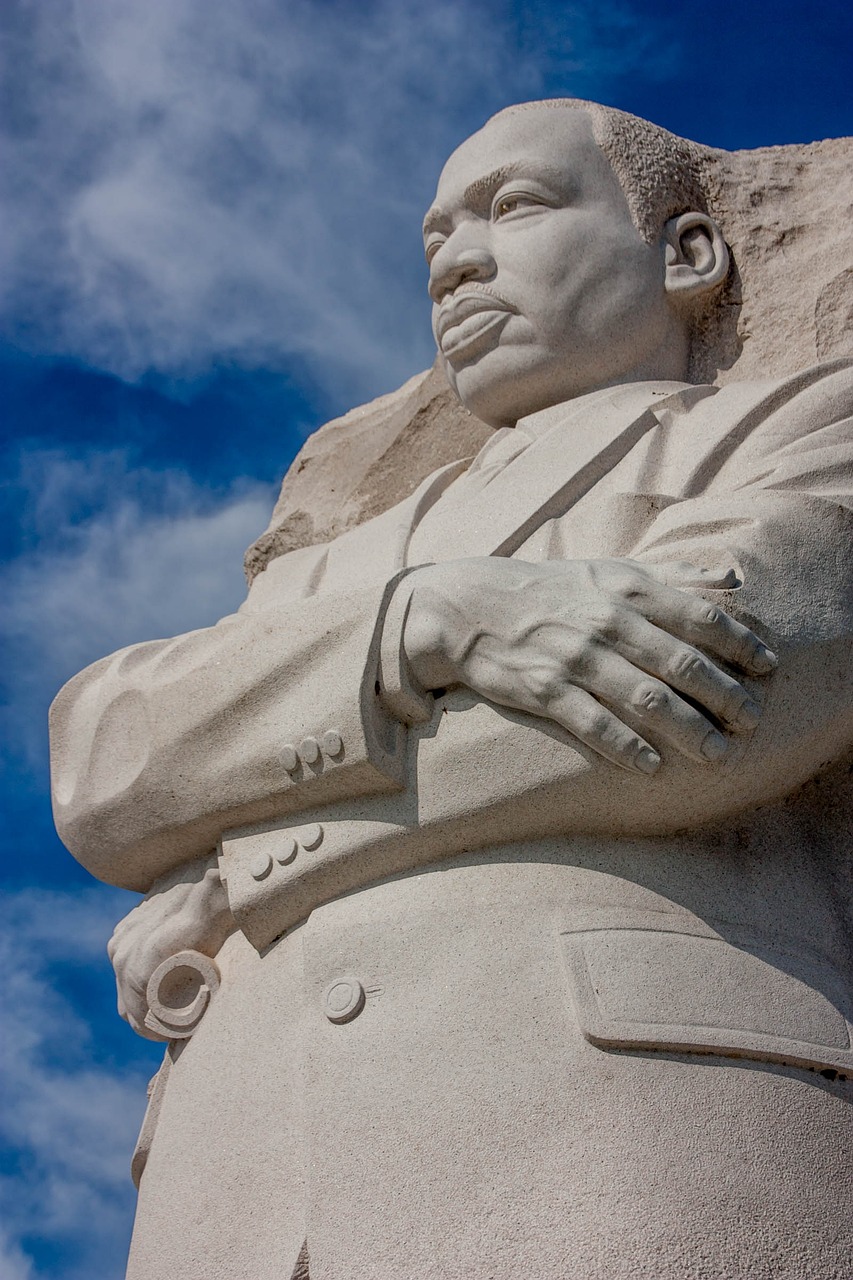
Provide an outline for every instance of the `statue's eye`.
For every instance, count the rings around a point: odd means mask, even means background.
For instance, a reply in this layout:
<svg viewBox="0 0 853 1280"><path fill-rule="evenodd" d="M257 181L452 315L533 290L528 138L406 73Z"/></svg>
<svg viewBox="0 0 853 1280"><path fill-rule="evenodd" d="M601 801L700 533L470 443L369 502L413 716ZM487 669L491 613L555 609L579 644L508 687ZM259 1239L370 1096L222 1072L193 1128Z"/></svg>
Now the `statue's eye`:
<svg viewBox="0 0 853 1280"><path fill-rule="evenodd" d="M425 247L425 256L427 264L430 265L436 254L445 242L444 239L436 238L429 241Z"/></svg>
<svg viewBox="0 0 853 1280"><path fill-rule="evenodd" d="M495 220L523 209L540 206L543 202L529 193L518 192L520 193L512 193L498 197L493 206L492 215Z"/></svg>

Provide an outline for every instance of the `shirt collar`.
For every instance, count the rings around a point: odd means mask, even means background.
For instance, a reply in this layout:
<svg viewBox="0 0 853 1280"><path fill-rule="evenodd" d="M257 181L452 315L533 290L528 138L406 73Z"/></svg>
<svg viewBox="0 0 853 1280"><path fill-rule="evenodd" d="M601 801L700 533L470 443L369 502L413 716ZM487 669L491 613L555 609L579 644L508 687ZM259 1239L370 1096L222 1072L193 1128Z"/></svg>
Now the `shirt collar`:
<svg viewBox="0 0 853 1280"><path fill-rule="evenodd" d="M643 382L635 382L600 388L556 405L550 406L520 419L514 428L533 440L538 439L565 420L586 411L605 401L618 405L623 403L628 407L635 403L638 408L649 405L690 385L681 381L656 380Z"/></svg>

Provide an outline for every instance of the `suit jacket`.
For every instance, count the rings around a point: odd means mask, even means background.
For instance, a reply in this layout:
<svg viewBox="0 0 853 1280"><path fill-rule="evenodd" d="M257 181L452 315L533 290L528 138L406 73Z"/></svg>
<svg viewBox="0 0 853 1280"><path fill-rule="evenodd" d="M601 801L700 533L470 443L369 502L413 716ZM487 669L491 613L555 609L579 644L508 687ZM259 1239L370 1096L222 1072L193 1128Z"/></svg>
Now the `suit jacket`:
<svg viewBox="0 0 853 1280"><path fill-rule="evenodd" d="M213 848L226 830L307 813L363 797L376 801L362 811L406 826L445 823L474 807L482 837L537 831L661 832L701 824L788 793L845 750L851 734L849 621L852 603L846 557L851 519L851 362L839 361L776 383L739 383L720 389L652 383L593 394L522 421L533 442L471 501L453 503L456 465L431 476L410 499L327 545L302 549L275 560L257 579L241 612L204 631L130 647L95 664L69 682L54 701L51 716L54 805L58 830L74 854L94 874L116 885L145 890L159 875ZM672 762L652 782L618 772L547 722L513 714L458 692L442 704L449 714L412 728L399 673L378 665L385 614L401 575L417 563L487 553L529 559L629 557L648 563L679 561L737 573L739 585L717 597L726 609L755 627L781 657L780 673L755 693L766 702L761 729L715 769ZM544 817L543 788L562 805L556 827ZM312 737L322 748L314 761L287 750ZM330 729L341 738L341 750L329 753L321 745ZM450 784L463 770L466 787Z"/></svg>
<svg viewBox="0 0 853 1280"><path fill-rule="evenodd" d="M465 476L448 467L394 509L334 542L274 560L239 614L204 632L123 651L72 680L53 707L57 821L73 852L102 877L135 887L219 843L230 903L241 928L221 953L222 988L173 1069L143 1186L131 1275L147 1276L165 1248L177 1277L286 1275L307 1233L313 1276L565 1277L681 1280L701 1254L709 1277L749 1274L756 1280L842 1280L850 1263L853 1181L838 1153L849 1143L851 856L845 805L852 726L850 547L853 377L846 361L780 381L716 388L654 383L602 392L519 423L530 443L503 468L491 464L508 439L496 439ZM421 563L470 555L512 555L529 560L624 557L714 569L727 587L709 596L756 630L779 655L779 671L749 688L765 709L760 727L713 767L668 758L653 780L620 772L553 725L452 690L431 703L410 686L399 644L407 571ZM328 1002L347 984L362 997L343 1025ZM221 1226L194 1206L230 1202Z"/></svg>

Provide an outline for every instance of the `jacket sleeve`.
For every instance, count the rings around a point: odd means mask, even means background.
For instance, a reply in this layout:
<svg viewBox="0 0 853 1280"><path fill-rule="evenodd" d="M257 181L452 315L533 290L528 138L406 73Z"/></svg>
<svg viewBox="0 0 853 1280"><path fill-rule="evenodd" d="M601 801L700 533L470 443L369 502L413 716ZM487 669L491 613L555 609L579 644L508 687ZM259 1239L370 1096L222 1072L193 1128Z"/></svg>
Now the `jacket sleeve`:
<svg viewBox="0 0 853 1280"><path fill-rule="evenodd" d="M698 807L711 819L730 802L736 807L758 804L788 792L850 748L853 739L853 380L849 367L823 378L778 406L748 432L742 422L706 459L694 479L694 493L665 508L637 546L633 557L644 563L683 561L708 569L734 569L740 586L730 591L709 594L709 598L755 631L779 657L779 668L771 678L750 685L764 709L760 725L752 737L738 740L708 786L704 803L698 789ZM670 770L670 786L677 809L687 806L683 788L698 781L687 768Z"/></svg>
<svg viewBox="0 0 853 1280"><path fill-rule="evenodd" d="M734 568L740 585L732 590L704 593L707 599L753 629L779 655L778 669L768 678L739 678L764 709L760 725L751 736L732 736L726 757L713 764L698 763L664 747L663 764L653 779L616 768L556 725L475 699L465 690L453 691L441 701L448 712L423 731L416 725L411 736L417 744L418 812L422 823L466 818L458 778L463 770L478 801L476 830L466 831L467 840L523 839L554 832L624 835L657 834L695 828L782 798L848 751L853 743L853 588L850 565L853 536L853 381L849 367L769 389L766 398L733 390L731 402L749 404L749 413L722 411L718 398L707 400L706 411L718 420L689 421L695 442L686 476L683 436L671 468L662 464L650 483L659 486L659 503L640 495L650 517L618 554L651 564L682 562L724 573ZM624 495L629 506L637 507L634 494Z"/></svg>
<svg viewBox="0 0 853 1280"><path fill-rule="evenodd" d="M94 875L115 885L145 892L159 876L212 849L224 829L259 823L341 798L395 791L403 784L404 729L382 707L375 691L379 631L395 579L364 584L347 593L315 594L327 554L323 548L309 548L277 559L258 577L242 610L212 627L167 640L138 644L102 660L77 675L60 691L50 711L54 814L59 834L74 856Z"/></svg>

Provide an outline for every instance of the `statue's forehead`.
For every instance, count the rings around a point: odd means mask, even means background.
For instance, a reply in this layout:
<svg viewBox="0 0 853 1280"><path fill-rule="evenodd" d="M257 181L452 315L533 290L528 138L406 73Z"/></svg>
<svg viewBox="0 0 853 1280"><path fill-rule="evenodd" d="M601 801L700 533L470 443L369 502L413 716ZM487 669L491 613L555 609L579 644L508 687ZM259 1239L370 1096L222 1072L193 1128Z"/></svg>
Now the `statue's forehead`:
<svg viewBox="0 0 853 1280"><path fill-rule="evenodd" d="M559 172L581 180L586 172L598 174L602 166L609 168L594 140L590 116L580 109L531 106L492 118L483 128L464 141L452 154L443 168L437 187L436 200L443 205L460 202L466 187L493 171L522 165L534 172L538 165L552 173Z"/></svg>

